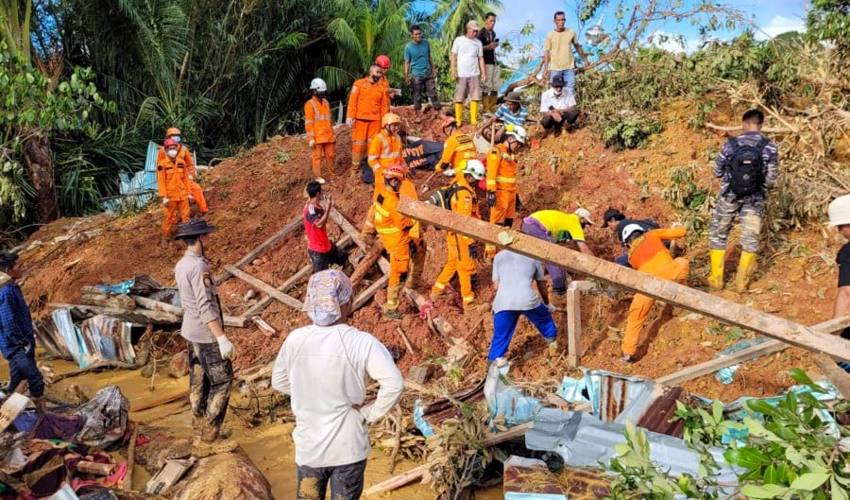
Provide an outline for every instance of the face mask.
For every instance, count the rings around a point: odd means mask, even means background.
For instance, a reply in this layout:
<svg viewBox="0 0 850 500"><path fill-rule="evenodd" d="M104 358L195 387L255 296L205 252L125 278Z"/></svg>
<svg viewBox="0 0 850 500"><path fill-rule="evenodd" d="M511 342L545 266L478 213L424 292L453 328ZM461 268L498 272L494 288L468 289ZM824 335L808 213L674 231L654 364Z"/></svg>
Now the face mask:
<svg viewBox="0 0 850 500"><path fill-rule="evenodd" d="M317 98L321 100L326 98L326 93L324 92L318 92L315 94Z"/></svg>
<svg viewBox="0 0 850 500"><path fill-rule="evenodd" d="M177 150L175 149L170 149L166 151L167 156L171 158L175 158L177 155Z"/></svg>
<svg viewBox="0 0 850 500"><path fill-rule="evenodd" d="M175 142L179 144L181 141L181 137L178 135L174 135L176 136L172 136L172 138Z"/></svg>
<svg viewBox="0 0 850 500"><path fill-rule="evenodd" d="M380 76L372 75L370 75L370 78L372 83L376 83L380 80Z"/></svg>

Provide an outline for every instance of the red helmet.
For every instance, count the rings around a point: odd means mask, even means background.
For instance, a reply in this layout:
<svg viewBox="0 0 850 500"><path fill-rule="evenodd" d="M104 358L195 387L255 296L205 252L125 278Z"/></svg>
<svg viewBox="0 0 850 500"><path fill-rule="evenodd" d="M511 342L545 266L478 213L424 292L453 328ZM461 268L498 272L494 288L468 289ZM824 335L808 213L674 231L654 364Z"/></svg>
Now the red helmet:
<svg viewBox="0 0 850 500"><path fill-rule="evenodd" d="M441 126L442 130L449 126L455 126L457 125L457 121L455 117L451 115L445 115L442 120Z"/></svg>
<svg viewBox="0 0 850 500"><path fill-rule="evenodd" d="M170 146L178 146L179 144L178 142L173 139L169 137L164 142L164 148L168 148Z"/></svg>
<svg viewBox="0 0 850 500"><path fill-rule="evenodd" d="M383 175L384 175L385 179L402 179L406 176L407 172L407 167L402 164L396 164L386 168Z"/></svg>
<svg viewBox="0 0 850 500"><path fill-rule="evenodd" d="M388 56L384 55L380 55L375 59L375 64L379 66L383 69L386 70L390 68L390 60Z"/></svg>

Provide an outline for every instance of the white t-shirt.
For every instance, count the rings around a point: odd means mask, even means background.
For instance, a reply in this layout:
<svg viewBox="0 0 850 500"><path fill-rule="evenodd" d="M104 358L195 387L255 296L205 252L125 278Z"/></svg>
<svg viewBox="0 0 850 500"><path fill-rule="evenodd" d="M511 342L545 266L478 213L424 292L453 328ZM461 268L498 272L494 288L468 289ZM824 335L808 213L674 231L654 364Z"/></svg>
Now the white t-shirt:
<svg viewBox="0 0 850 500"><path fill-rule="evenodd" d="M563 88L560 96L556 96L553 87L546 91L541 96L541 102L540 111L543 112L549 111L550 106L557 110L562 110L577 105L573 89Z"/></svg>
<svg viewBox="0 0 850 500"><path fill-rule="evenodd" d="M465 36L458 36L454 41L451 50L452 53L457 55L457 69L458 77L465 78L480 76L479 57L483 57L483 47L480 41L476 38L471 39Z"/></svg>
<svg viewBox="0 0 850 500"><path fill-rule="evenodd" d="M292 331L283 344L274 364L272 375L272 386L280 392L291 395L291 406L296 418L296 426L293 432L296 464L315 468L346 465L365 460L370 450L368 423L379 420L396 404L402 393L403 379L387 349L372 335L344 324L325 326L311 325ZM356 410L352 405L361 405L366 397L366 374L381 384L375 402Z"/></svg>
<svg viewBox="0 0 850 500"><path fill-rule="evenodd" d="M507 250L498 252L493 262L492 273L492 280L500 283L492 306L493 314L506 310L513 311L526 311L538 307L541 303L539 296L532 287L532 281L544 281L545 277L542 264L538 261L517 253Z"/></svg>

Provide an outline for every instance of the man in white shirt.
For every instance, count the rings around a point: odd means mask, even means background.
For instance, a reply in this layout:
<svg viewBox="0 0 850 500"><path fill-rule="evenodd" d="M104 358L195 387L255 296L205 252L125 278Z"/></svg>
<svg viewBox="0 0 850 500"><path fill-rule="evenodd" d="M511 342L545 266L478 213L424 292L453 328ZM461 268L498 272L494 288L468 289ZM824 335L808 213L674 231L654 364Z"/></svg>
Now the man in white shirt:
<svg viewBox="0 0 850 500"><path fill-rule="evenodd" d="M477 37L479 29L476 20L470 20L466 26L466 34L455 39L452 45L450 58L451 64L451 79L458 81L454 97L455 116L458 126L462 124L463 103L468 96L470 100L470 124L476 124L479 103L481 99L481 84L486 82L485 64L483 54L483 45Z"/></svg>
<svg viewBox="0 0 850 500"><path fill-rule="evenodd" d="M278 391L291 395L291 405L296 418L296 426L293 432L298 481L297 499L323 500L330 483L330 498L342 500L359 500L362 491L366 459L370 451L368 424L378 421L396 405L403 388L403 379L387 349L374 336L345 324L351 310L352 288L349 278L340 270L327 270L314 274L309 280L303 310L314 323L291 332L281 348L273 368L272 385ZM366 374L381 385L373 404L362 406L366 396Z"/></svg>
<svg viewBox="0 0 850 500"><path fill-rule="evenodd" d="M492 307L494 315L494 332L487 360L492 362L506 354L520 316L525 316L532 322L547 342L550 357L557 355L558 346L556 341L557 331L551 312L554 308L550 305L547 285L542 265L539 261L508 250L498 252L493 262L492 279L497 291ZM532 286L532 282L537 282L537 293ZM506 286L499 286L503 281Z"/></svg>
<svg viewBox="0 0 850 500"><path fill-rule="evenodd" d="M564 124L566 123L570 125L574 124L579 114L574 93L571 89L564 89L565 83L563 76L557 74L552 81L550 89L544 92L541 96L541 124L544 129L546 135L554 129L554 133L556 137L560 136Z"/></svg>

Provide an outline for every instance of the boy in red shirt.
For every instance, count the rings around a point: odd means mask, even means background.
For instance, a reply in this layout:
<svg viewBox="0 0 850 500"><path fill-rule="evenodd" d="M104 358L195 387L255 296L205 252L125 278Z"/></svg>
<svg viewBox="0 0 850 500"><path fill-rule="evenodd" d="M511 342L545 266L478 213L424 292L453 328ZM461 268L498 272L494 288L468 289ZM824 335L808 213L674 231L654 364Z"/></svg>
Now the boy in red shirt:
<svg viewBox="0 0 850 500"><path fill-rule="evenodd" d="M305 231L308 241L308 252L313 268L314 273L328 269L332 263L343 267L348 258L348 253L339 249L334 243L329 240L326 229L326 224L332 204L331 196L323 197L321 184L317 181L312 181L307 184L306 191L309 199L305 206L303 214Z"/></svg>

